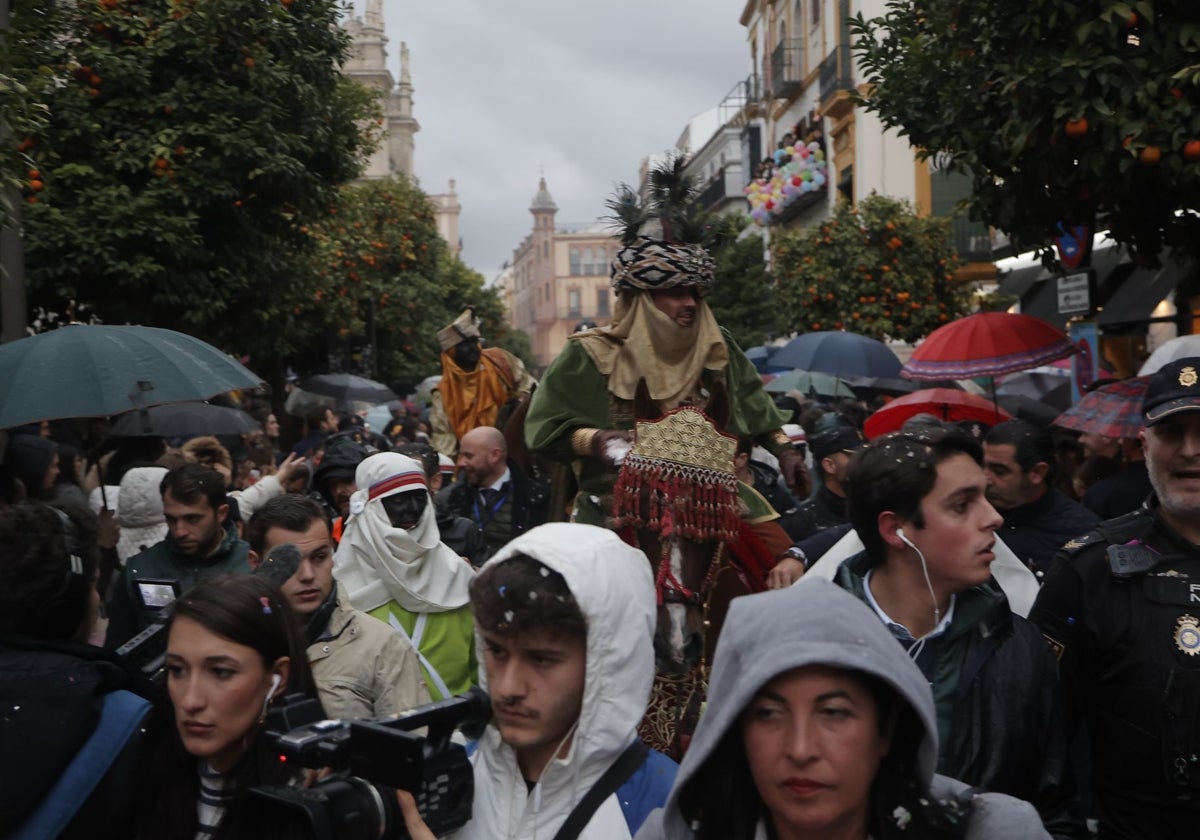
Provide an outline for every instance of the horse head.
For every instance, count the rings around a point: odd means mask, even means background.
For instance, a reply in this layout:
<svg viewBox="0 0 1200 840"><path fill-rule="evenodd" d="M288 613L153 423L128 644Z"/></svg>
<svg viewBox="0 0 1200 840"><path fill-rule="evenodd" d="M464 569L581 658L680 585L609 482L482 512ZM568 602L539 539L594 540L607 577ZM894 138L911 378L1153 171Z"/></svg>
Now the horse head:
<svg viewBox="0 0 1200 840"><path fill-rule="evenodd" d="M655 574L659 613L654 641L658 673L669 676L684 675L696 667L704 653L707 602L723 546L734 539L738 524L738 502L733 460L737 440L721 431L730 417L730 402L724 385L716 385L703 409L689 406L665 412L650 396L644 381L639 382L633 406L637 420L634 446L622 466L614 493L614 521L624 538L644 551Z"/></svg>

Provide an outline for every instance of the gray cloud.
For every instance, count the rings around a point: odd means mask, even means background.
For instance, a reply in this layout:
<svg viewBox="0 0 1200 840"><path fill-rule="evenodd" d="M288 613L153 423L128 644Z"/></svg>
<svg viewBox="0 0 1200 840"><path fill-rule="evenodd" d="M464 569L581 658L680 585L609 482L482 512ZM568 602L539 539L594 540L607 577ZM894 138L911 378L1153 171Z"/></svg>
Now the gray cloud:
<svg viewBox="0 0 1200 840"><path fill-rule="evenodd" d="M559 222L586 222L605 214L604 203L617 183L634 181L641 158L670 149L691 118L713 107L751 70L745 30L737 21L743 5L739 0L609 0L597 3L567 0L383 0L392 74L398 74L400 41L408 43L414 88L414 113L422 128L416 137L415 168L424 190L441 193L453 177L463 208L460 231L464 241L463 260L490 279L531 228L529 208L542 168L559 210Z"/></svg>

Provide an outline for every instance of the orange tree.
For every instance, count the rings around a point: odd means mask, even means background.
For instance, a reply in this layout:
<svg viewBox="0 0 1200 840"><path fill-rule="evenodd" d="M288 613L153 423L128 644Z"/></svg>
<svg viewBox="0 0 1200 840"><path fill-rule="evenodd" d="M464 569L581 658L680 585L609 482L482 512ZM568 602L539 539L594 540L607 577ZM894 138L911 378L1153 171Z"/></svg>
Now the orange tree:
<svg viewBox="0 0 1200 840"><path fill-rule="evenodd" d="M777 234L772 243L776 300L781 328L801 332L841 329L880 339L918 340L939 326L967 313L970 303L970 289L953 278L959 261L950 241L950 219L918 216L907 202L873 194L854 207L847 202L839 204L833 216L817 226Z"/></svg>
<svg viewBox="0 0 1200 840"><path fill-rule="evenodd" d="M373 318L377 376L387 382L414 385L425 377L440 372L439 348L434 334L456 317L467 303L474 305L483 322L484 333L490 342L504 344L508 331L498 293L484 287L484 278L453 256L437 232L433 204L411 179L401 176L341 188L335 209L324 223L304 230L318 246L316 263L321 285L305 305L296 308L297 319L313 328L327 327L332 346L348 340L368 341L372 338L370 322Z"/></svg>
<svg viewBox="0 0 1200 840"><path fill-rule="evenodd" d="M21 139L39 177L26 183L25 240L31 304L55 308L64 296L88 303L105 322L129 321L185 330L240 353L251 353L261 374L281 373L280 359L313 338L293 321L293 309L318 286L311 268L312 242L301 230L327 216L339 184L356 177L374 142L376 96L339 73L349 49L349 37L337 26L341 3L332 0L14 0L12 73L48 111L49 120Z"/></svg>
<svg viewBox="0 0 1200 840"><path fill-rule="evenodd" d="M1018 4L1006 0L889 0L883 17L851 19L858 59L869 85L864 104L921 148L974 179L971 216L1009 233L1018 244L1045 244L1059 222L1090 221L1130 247L1143 262L1152 262L1165 244L1200 253L1200 5L1193 0L1034 0Z"/></svg>

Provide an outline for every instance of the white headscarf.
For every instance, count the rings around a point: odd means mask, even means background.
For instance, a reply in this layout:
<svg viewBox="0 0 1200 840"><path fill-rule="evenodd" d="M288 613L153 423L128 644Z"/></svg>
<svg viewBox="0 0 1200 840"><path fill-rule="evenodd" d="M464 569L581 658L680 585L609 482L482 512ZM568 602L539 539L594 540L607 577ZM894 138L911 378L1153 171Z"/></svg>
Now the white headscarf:
<svg viewBox="0 0 1200 840"><path fill-rule="evenodd" d="M367 458L358 465L355 476L358 489L350 499L351 515L335 557L335 574L356 609L368 611L394 600L404 609L420 613L436 613L456 609L468 603L468 585L474 573L470 565L441 541L433 501L430 497L418 524L409 530L394 527L382 505L383 498L400 493L428 493L428 485L421 463L397 453L378 453Z"/></svg>

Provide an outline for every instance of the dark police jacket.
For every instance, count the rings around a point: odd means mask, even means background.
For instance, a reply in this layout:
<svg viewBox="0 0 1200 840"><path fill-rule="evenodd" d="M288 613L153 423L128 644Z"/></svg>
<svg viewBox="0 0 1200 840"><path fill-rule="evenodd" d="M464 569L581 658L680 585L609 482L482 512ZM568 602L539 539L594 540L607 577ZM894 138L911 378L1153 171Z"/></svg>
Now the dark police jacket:
<svg viewBox="0 0 1200 840"><path fill-rule="evenodd" d="M1154 497L1139 510L1107 522L1081 538L1070 542L1056 559L1030 615L1058 656L1071 727L1085 726L1090 741L1094 803L1104 839L1200 837L1200 549L1177 534L1160 518Z"/></svg>
<svg viewBox="0 0 1200 840"><path fill-rule="evenodd" d="M797 543L820 532L847 523L846 498L837 496L826 487L823 481L818 478L814 490L807 500L801 503L785 527L789 534Z"/></svg>
<svg viewBox="0 0 1200 840"><path fill-rule="evenodd" d="M1100 518L1094 513L1053 488L1049 488L1042 496L1033 502L1011 510L1001 512L1005 521L997 534L1022 562L1042 580L1057 551L1073 538L1080 537L1100 524Z"/></svg>
<svg viewBox="0 0 1200 840"><path fill-rule="evenodd" d="M482 534L485 550L479 565L513 538L546 521L549 502L549 487L544 482L529 478L510 458L508 465L511 477L503 489L505 496L504 503L493 513L480 496L480 488L461 479L438 492L437 502L458 516L472 520Z"/></svg>

